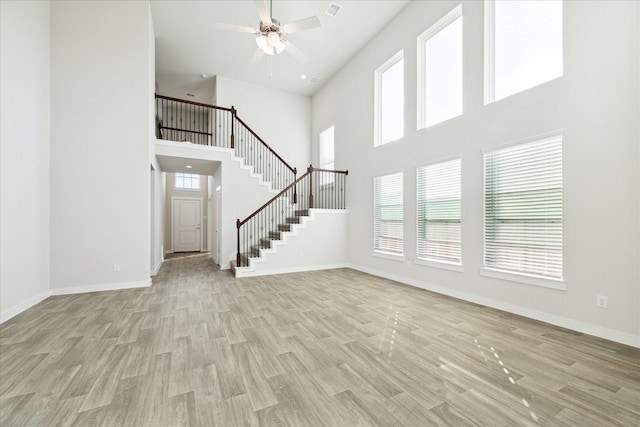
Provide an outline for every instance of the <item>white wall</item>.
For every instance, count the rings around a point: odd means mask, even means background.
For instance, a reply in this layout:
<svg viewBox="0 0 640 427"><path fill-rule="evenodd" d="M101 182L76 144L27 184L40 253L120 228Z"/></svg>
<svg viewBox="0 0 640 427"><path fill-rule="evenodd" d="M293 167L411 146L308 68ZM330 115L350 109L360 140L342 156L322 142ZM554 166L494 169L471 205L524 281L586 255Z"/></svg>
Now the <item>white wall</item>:
<svg viewBox="0 0 640 427"><path fill-rule="evenodd" d="M312 104L314 148L317 152L317 132L335 123L336 168L349 169L348 188L350 214L349 241L349 260L354 267L445 293L605 337L640 346L639 296L640 292L638 263L640 258L639 173L639 23L638 2L613 1L565 2L565 76L490 105L483 106L483 2L463 1L464 29L464 113L461 117L416 132L416 37L458 3L454 1L425 2L415 1L402 11L393 22L315 95ZM566 292L479 276L482 260L482 149L559 129L564 131L564 240ZM415 264L415 166L453 156L462 156L463 218L463 269L462 273ZM395 170L404 170L405 212L405 253L404 262L372 257L372 177ZM400 49L405 51L405 137L400 141L373 149L374 70ZM608 295L609 309L596 308L597 295Z"/></svg>
<svg viewBox="0 0 640 427"><path fill-rule="evenodd" d="M51 2L51 112L51 287L53 293L75 292L149 285L150 263L149 148L150 134L149 101L153 94L151 19L148 2L72 1ZM119 264L120 272L113 272L113 264Z"/></svg>
<svg viewBox="0 0 640 427"><path fill-rule="evenodd" d="M0 123L1 194L0 235L0 322L6 320L48 296L50 263L49 217L50 97L50 9L49 2L17 2L1 1L0 6L0 66Z"/></svg>
<svg viewBox="0 0 640 427"><path fill-rule="evenodd" d="M311 98L293 94L235 80L222 76L217 76L216 81L217 105L224 107L235 107L240 118L254 131L291 166L297 168L299 177L305 172L310 163Z"/></svg>
<svg viewBox="0 0 640 427"><path fill-rule="evenodd" d="M150 219L151 223L150 232L150 275L153 276L158 272L164 259L164 229L165 217L164 213L165 199L165 176L160 167L155 157L155 144L156 140L155 135L156 130L155 111L155 97L148 98L149 116L148 114L149 140L149 161L151 170L150 175ZM149 47L148 54L149 78L147 83L149 86L149 91L154 94L156 85L155 78L155 37L150 7L148 11L150 23L147 33Z"/></svg>
<svg viewBox="0 0 640 427"><path fill-rule="evenodd" d="M150 228L151 235L150 242L151 247L150 250L151 257L150 264L150 275L155 275L159 270L164 259L165 237L165 199L166 195L165 182L165 175L161 170L154 156L151 160L150 183L151 191L150 200L151 204L150 221L151 221Z"/></svg>

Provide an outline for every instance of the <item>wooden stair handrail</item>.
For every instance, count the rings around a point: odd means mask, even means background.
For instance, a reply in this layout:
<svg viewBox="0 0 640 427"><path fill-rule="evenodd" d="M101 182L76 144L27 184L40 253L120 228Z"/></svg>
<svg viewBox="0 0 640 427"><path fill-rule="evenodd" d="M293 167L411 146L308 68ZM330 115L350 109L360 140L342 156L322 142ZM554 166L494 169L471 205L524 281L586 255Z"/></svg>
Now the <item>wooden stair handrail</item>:
<svg viewBox="0 0 640 427"><path fill-rule="evenodd" d="M313 176L313 172L321 172L348 175L348 170L334 170L315 168L310 165L305 174L296 179L289 185L251 214L243 220L236 219L237 239L236 266L240 267L242 263L241 246L241 227L247 223L253 218L279 199L288 191L294 188L293 204L297 203L297 195L296 186L303 180L309 176L309 209L313 209L313 187L312 183Z"/></svg>
<svg viewBox="0 0 640 427"><path fill-rule="evenodd" d="M161 99L193 105L208 108L231 112L234 119L240 123L263 145L295 175L297 174L297 170L291 166L275 151L252 129L239 117L237 115L237 111L233 106L229 108L191 101L160 95L156 93L155 96L156 99ZM233 127L232 130L232 148L234 145L234 138ZM180 130L178 129L171 129L169 130ZM169 129L164 127L164 129Z"/></svg>
<svg viewBox="0 0 640 427"><path fill-rule="evenodd" d="M217 106L209 104L202 103L191 101L160 95L156 93L155 96L156 99L161 99L178 102L192 105L204 107L221 110L232 112L233 108L229 108Z"/></svg>
<svg viewBox="0 0 640 427"><path fill-rule="evenodd" d="M287 162L266 143L263 139L244 122L241 118L236 115L235 118L258 140L273 154L295 175L297 172L296 168L291 167Z"/></svg>
<svg viewBox="0 0 640 427"><path fill-rule="evenodd" d="M340 171L342 170L330 170L324 169L314 168L310 166L305 174L298 178L288 186L282 190L277 195L272 198L242 221L239 218L237 221L237 228L243 225L265 208L276 200L307 176L315 171L322 172L327 172L343 174L348 175L348 170Z"/></svg>
<svg viewBox="0 0 640 427"><path fill-rule="evenodd" d="M272 203L279 198L286 192L289 190L300 181L312 172L308 172L298 178L288 186L275 196L272 198L242 221L238 219L236 224L238 229L261 211L263 210Z"/></svg>

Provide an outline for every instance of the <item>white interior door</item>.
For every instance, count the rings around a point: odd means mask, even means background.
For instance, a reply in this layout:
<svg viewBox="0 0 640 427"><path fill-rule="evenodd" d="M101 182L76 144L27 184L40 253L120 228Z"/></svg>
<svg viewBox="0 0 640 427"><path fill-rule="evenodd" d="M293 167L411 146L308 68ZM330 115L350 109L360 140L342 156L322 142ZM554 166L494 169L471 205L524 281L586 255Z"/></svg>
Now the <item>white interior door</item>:
<svg viewBox="0 0 640 427"><path fill-rule="evenodd" d="M173 201L173 236L174 252L188 252L201 251L201 235L202 213L202 199L187 199L175 198Z"/></svg>

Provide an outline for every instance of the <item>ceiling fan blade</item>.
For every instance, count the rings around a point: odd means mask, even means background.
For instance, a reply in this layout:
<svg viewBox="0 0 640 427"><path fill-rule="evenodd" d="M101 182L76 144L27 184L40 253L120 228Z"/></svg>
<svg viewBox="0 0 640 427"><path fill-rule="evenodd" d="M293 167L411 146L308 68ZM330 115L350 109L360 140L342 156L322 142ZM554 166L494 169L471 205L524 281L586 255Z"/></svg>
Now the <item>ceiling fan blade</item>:
<svg viewBox="0 0 640 427"><path fill-rule="evenodd" d="M232 31L237 32L255 34L259 34L260 32L256 29L250 27L234 25L230 24L216 23L215 25L216 29L228 31Z"/></svg>
<svg viewBox="0 0 640 427"><path fill-rule="evenodd" d="M286 46L286 51L288 52L295 58L302 63L305 63L310 59L289 41L284 41L284 42Z"/></svg>
<svg viewBox="0 0 640 427"><path fill-rule="evenodd" d="M284 34L291 34L302 31L319 27L321 26L319 18L316 16L312 16L307 18L306 18L295 21L288 24L284 25L282 29Z"/></svg>
<svg viewBox="0 0 640 427"><path fill-rule="evenodd" d="M262 23L266 24L270 24L272 21L271 22L271 17L267 8L266 4L264 0L254 0L254 3L258 11L258 13Z"/></svg>
<svg viewBox="0 0 640 427"><path fill-rule="evenodd" d="M263 56L264 56L264 53L262 49L258 48L254 54L252 58L251 62L257 64L261 61Z"/></svg>

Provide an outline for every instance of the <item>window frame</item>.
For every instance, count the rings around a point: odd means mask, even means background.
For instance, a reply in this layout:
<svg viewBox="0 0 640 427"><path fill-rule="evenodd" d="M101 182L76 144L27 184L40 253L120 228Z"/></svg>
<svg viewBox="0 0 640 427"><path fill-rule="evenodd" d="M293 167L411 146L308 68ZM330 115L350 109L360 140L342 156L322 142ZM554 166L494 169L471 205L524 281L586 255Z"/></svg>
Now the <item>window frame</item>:
<svg viewBox="0 0 640 427"><path fill-rule="evenodd" d="M460 116L464 114L464 22L462 4L460 3L437 21L421 34L417 39L417 92L418 96L417 101L417 130L424 129L452 119ZM426 45L429 40L445 29L459 18L462 20L461 49L460 53L462 65L462 71L460 84L461 86L460 113L442 120L430 123L428 119L427 100L427 89L426 80L428 71L426 61Z"/></svg>
<svg viewBox="0 0 640 427"><path fill-rule="evenodd" d="M400 260L404 260L404 245L405 241L404 236L404 209L405 205L404 198L404 171L399 170L374 176L372 180L373 204L373 255L391 259ZM383 221L376 219L381 216L380 212L383 206L396 206L391 204L384 205L378 203L378 193L377 188L380 186L376 183L382 179L396 177L399 175L399 187L401 191L401 197L400 212L402 216L399 226L401 234L399 241L400 251L385 250L378 245L378 240L383 234L378 232L379 224Z"/></svg>
<svg viewBox="0 0 640 427"><path fill-rule="evenodd" d="M496 57L495 48L495 0L484 0L484 106L510 97L521 93L564 76L564 0L556 0L562 2L562 38L561 42L562 46L562 71L559 75L548 80L543 81L505 96L496 99L495 88L496 77L495 74L495 61Z"/></svg>
<svg viewBox="0 0 640 427"><path fill-rule="evenodd" d="M416 167L416 256L415 263L434 267L463 272L463 257L462 234L463 221L462 214L462 156L449 157L451 158L442 159L420 166ZM421 215L422 211L421 204L425 196L424 202L426 203L426 195L428 188L426 173L428 168L438 166L443 166L457 161L457 169L458 175L457 180L458 188L453 190L458 192L459 196L459 206L460 218L458 222L460 228L459 257L458 261L426 256L421 256L419 248L421 240L420 233L421 229L420 224L422 220ZM424 232L427 233L427 223L424 227ZM424 242L428 241L425 235ZM420 184L422 179L424 185Z"/></svg>
<svg viewBox="0 0 640 427"><path fill-rule="evenodd" d="M174 184L173 186L174 190L185 191L201 191L202 189L200 175L192 173L187 173L176 172L174 175ZM180 175L182 176L183 182L187 176L192 185L194 181L194 177L197 178L197 182L198 186L196 187L190 187L178 186L178 176Z"/></svg>
<svg viewBox="0 0 640 427"><path fill-rule="evenodd" d="M335 125L331 125L318 134L318 163L320 169L335 170ZM326 143L326 140L322 137L329 131L331 131L331 154L332 152L331 162L325 162L323 158L323 142ZM335 180L335 173L323 173L319 175L321 180L320 185L323 186L330 186L334 184Z"/></svg>
<svg viewBox="0 0 640 427"><path fill-rule="evenodd" d="M404 49L401 49L374 71L374 147L379 147L405 138L405 121L404 117L406 100L405 94L404 61ZM382 110L382 85L382 78L383 74L395 65L401 61L403 62L402 85L402 105L402 134L397 138L387 141L382 141L382 127L383 123Z"/></svg>
<svg viewBox="0 0 640 427"><path fill-rule="evenodd" d="M483 156L483 244L482 267L479 273L483 276L560 290L566 290L566 279L564 265L565 258L564 253L565 244L564 239L564 156L563 152L564 148L563 133L558 131L548 133L492 147L482 150ZM561 210L560 227L560 265L561 273L560 277L547 276L524 271L494 267L487 264L487 207L488 194L487 189L487 156L502 151L541 144L546 142L552 143L556 142L560 144L560 153L559 157L560 167Z"/></svg>

